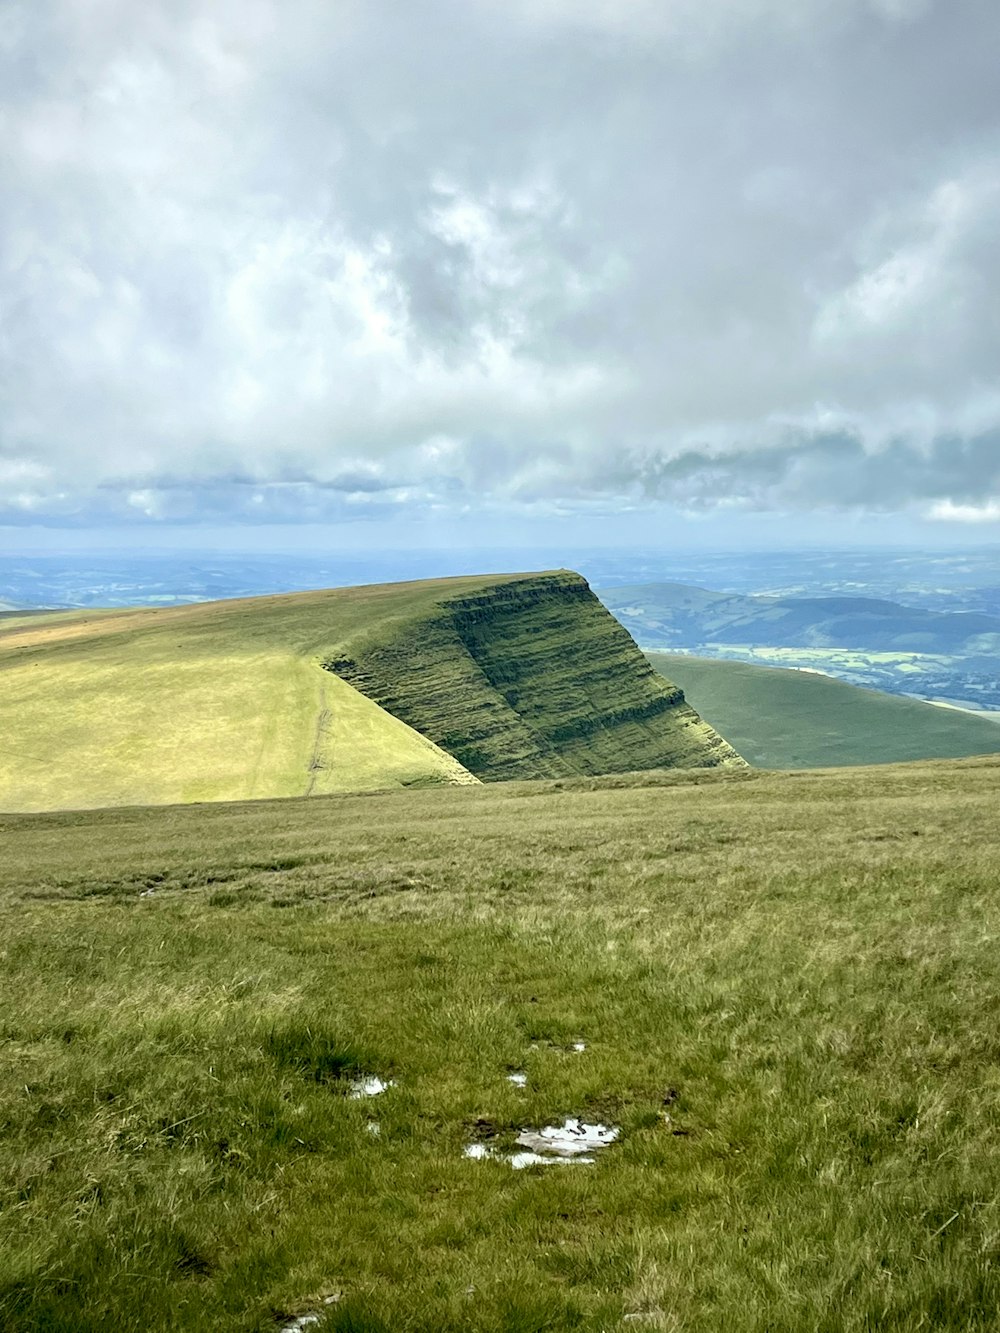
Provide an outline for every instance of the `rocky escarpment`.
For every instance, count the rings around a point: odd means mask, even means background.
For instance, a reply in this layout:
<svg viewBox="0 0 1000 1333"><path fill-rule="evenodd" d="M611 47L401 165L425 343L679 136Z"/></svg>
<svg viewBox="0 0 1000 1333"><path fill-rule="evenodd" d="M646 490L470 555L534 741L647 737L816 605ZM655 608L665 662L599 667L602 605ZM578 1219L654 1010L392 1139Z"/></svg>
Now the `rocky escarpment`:
<svg viewBox="0 0 1000 1333"><path fill-rule="evenodd" d="M744 760L685 703L683 692L652 670L625 629L601 606L582 577L567 571L480 585L471 595L442 596L431 611L408 620L392 619L355 638L324 665L445 750L479 778L489 780L587 775L662 767L743 766Z"/></svg>

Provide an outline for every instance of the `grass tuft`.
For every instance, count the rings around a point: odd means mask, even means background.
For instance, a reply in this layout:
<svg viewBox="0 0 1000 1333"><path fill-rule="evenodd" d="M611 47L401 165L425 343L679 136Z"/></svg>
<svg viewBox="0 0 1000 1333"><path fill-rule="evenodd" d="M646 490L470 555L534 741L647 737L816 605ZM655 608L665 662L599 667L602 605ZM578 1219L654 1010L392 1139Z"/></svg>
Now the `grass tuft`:
<svg viewBox="0 0 1000 1333"><path fill-rule="evenodd" d="M272 1026L265 1037L264 1048L280 1068L292 1070L316 1082L324 1082L355 1077L362 1072L371 1072L378 1067L378 1062L369 1053L321 1027L322 1019L306 1022L292 1018Z"/></svg>

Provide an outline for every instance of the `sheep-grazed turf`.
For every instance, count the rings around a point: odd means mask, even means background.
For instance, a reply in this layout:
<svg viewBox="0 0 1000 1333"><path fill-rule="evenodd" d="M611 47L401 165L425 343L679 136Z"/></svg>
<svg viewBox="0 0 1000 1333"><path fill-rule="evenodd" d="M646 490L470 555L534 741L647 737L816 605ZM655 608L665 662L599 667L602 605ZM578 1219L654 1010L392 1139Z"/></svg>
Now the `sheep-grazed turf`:
<svg viewBox="0 0 1000 1333"><path fill-rule="evenodd" d="M802 774L663 773L272 802L0 818L0 1328L7 1330L274 1330L282 1317L316 1309L326 1330L842 1330L994 1329L1000 1301L999 758ZM511 1144L522 1129L561 1124L569 1116L622 1129L590 1166L525 1168L462 1155L472 1140ZM393 1083L374 1099L349 1096L354 1080L371 1073Z"/></svg>

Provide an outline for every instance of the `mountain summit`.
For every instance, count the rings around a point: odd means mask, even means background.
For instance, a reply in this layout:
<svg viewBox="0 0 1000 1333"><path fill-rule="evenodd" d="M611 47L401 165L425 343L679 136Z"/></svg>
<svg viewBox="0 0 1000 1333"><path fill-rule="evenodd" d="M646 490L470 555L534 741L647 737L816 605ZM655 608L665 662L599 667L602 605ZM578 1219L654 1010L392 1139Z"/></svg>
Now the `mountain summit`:
<svg viewBox="0 0 1000 1333"><path fill-rule="evenodd" d="M666 767L743 766L742 758L688 706L680 689L656 674L578 574L560 571L545 574L477 576L252 598L165 608L53 613L0 620L0 668L5 682L0 707L0 809L23 810L287 796L498 779L553 777Z"/></svg>

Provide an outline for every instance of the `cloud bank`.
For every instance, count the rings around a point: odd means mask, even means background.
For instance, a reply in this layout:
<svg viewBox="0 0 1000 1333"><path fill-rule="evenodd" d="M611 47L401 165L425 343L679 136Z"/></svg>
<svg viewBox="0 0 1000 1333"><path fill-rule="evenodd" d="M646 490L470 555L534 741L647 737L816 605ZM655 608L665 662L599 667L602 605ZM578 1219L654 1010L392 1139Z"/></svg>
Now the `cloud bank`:
<svg viewBox="0 0 1000 1333"><path fill-rule="evenodd" d="M687 508L918 510L948 521L990 521L1000 505L1000 109L994 0L517 0L430 0L419 6L320 0L34 0L6 5L0 18L3 160L0 253L0 523L224 518L259 521L511 506L668 503Z"/></svg>

